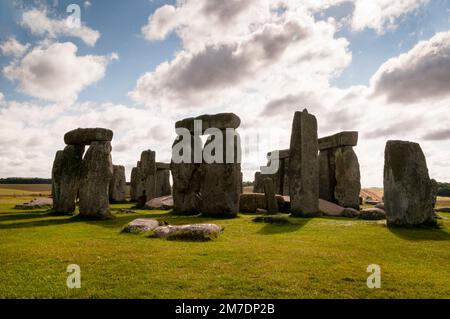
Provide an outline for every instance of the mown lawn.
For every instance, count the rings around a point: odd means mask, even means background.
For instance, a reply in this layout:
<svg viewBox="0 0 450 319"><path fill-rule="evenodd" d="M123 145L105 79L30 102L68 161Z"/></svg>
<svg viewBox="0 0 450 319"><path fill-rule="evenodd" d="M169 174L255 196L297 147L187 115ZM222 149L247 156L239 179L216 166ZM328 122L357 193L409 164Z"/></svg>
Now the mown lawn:
<svg viewBox="0 0 450 319"><path fill-rule="evenodd" d="M293 219L294 225L285 226L253 223L251 215L242 215L232 220L218 220L195 217L175 217L164 211L140 211L135 215L117 214L116 220L87 222L68 217L55 217L43 210L27 211L15 211L12 207L28 198L1 197L0 202L0 298L392 298L450 298L450 214L442 214L442 229L389 230L384 223L340 218ZM211 242L174 242L137 235L120 233L121 227L134 218L153 217L173 224L207 222L213 222L225 226L225 231L218 240ZM78 264L81 268L82 289L68 289L66 285L66 269L69 264ZM369 264L380 264L382 285L381 289L369 289L366 285L367 274L366 269ZM130 204L112 206L114 210L131 207Z"/></svg>

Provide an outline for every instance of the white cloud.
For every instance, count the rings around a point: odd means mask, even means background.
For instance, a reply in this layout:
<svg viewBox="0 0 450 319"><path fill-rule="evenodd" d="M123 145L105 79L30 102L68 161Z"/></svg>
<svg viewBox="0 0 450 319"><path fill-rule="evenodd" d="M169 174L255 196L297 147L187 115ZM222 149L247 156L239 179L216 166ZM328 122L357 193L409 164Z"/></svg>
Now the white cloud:
<svg viewBox="0 0 450 319"><path fill-rule="evenodd" d="M92 3L89 1L85 1L83 4L85 8L87 8L91 7Z"/></svg>
<svg viewBox="0 0 450 319"><path fill-rule="evenodd" d="M94 46L100 36L100 32L92 29L84 25L74 26L69 23L67 19L53 19L47 16L47 10L31 9L23 13L21 24L30 30L33 34L52 38L56 38L59 36L69 36L79 38L89 46Z"/></svg>
<svg viewBox="0 0 450 319"><path fill-rule="evenodd" d="M9 39L1 43L0 44L0 53L4 55L11 55L17 57L19 57L23 55L28 49L30 45L31 44L23 44L18 41L13 37L10 37Z"/></svg>
<svg viewBox="0 0 450 319"><path fill-rule="evenodd" d="M417 9L428 2L430 0L397 0L399 1L385 0L370 1L364 0L356 0L352 21L352 28L357 31L361 31L367 28L371 28L380 34L384 33L386 29L388 30L396 27L396 20L404 15Z"/></svg>
<svg viewBox="0 0 450 319"><path fill-rule="evenodd" d="M386 97L388 101L400 103L415 103L423 100L440 99L450 95L450 31L446 32L438 33L429 40L420 42L412 49L408 52L397 57L391 59L382 65L373 77L371 83L375 95L381 95Z"/></svg>
<svg viewBox="0 0 450 319"><path fill-rule="evenodd" d="M20 60L11 62L8 66L4 67L3 72L6 78L18 81L20 90L25 93L31 96L50 101L75 101L80 91L103 78L105 74L106 67L111 60L117 58L116 54L109 56L97 56L91 55L79 56L76 54L77 48L74 44L70 42L64 43L54 43L47 47L37 46Z"/></svg>

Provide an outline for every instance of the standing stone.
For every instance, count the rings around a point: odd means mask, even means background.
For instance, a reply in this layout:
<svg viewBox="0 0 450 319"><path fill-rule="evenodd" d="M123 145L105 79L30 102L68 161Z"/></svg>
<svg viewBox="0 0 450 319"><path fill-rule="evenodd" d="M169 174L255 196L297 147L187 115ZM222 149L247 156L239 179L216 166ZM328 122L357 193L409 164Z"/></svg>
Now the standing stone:
<svg viewBox="0 0 450 319"><path fill-rule="evenodd" d="M53 212L60 214L72 214L75 210L75 205L78 192L80 185L80 175L82 163L82 158L84 151L84 145L67 145L63 152L56 155L56 161L60 161L60 165L56 165L54 173L55 177L54 195L53 204ZM56 175L59 174L59 179Z"/></svg>
<svg viewBox="0 0 450 319"><path fill-rule="evenodd" d="M203 163L201 167L202 173L202 179L200 191L201 195L201 203L200 208L202 215L206 216L225 217L236 217L239 210L239 204L241 177L241 170L240 157L238 160L237 155L240 151L240 140L235 137L233 143L226 143L225 138L226 134L223 132L224 139L223 152L223 163ZM228 150L234 152L234 159L233 163L226 163L226 155ZM211 136L205 144L204 151L208 144L215 140ZM228 147L233 148L233 151Z"/></svg>
<svg viewBox="0 0 450 319"><path fill-rule="evenodd" d="M52 193L53 203L55 203L60 197L61 172L62 167L63 151L64 150L60 150L56 152L53 164L52 171Z"/></svg>
<svg viewBox="0 0 450 319"><path fill-rule="evenodd" d="M109 194L110 202L115 203L117 203L124 202L126 198L126 187L125 166L113 165L113 175L110 183L109 190Z"/></svg>
<svg viewBox="0 0 450 319"><path fill-rule="evenodd" d="M267 205L267 210L269 214L274 214L278 213L278 205L275 192L275 188L273 182L273 180L269 178L265 178L264 181L264 186L265 194Z"/></svg>
<svg viewBox="0 0 450 319"><path fill-rule="evenodd" d="M384 183L384 201L388 226L405 226L436 225L436 220L433 208L433 182L430 180L425 157L419 144L405 141L388 141L385 150Z"/></svg>
<svg viewBox="0 0 450 319"><path fill-rule="evenodd" d="M319 195L318 149L317 124L316 118L305 110L302 112L296 112L293 121L290 146L289 169L289 183L290 189L291 211L293 216L302 217L319 216L318 200Z"/></svg>
<svg viewBox="0 0 450 319"><path fill-rule="evenodd" d="M135 167L133 168L132 169L130 179L130 199L132 202L137 201L137 188L139 171L139 167Z"/></svg>
<svg viewBox="0 0 450 319"><path fill-rule="evenodd" d="M81 175L80 200L80 216L95 219L109 219L114 217L110 212L109 203L109 184L113 174L113 168L111 154L111 146L110 142L94 141L88 149L82 162Z"/></svg>
<svg viewBox="0 0 450 319"><path fill-rule="evenodd" d="M173 213L180 215L194 215L199 214L200 186L201 179L200 164L194 163L194 142L201 143L200 137L196 136L190 135L190 144L191 157L188 162L175 163L174 156L182 156L184 151L188 152L188 149L183 149L179 154L175 154L173 149L171 165L171 170L173 182L173 194L174 206ZM181 141L182 137L178 136L174 142L173 147Z"/></svg>
<svg viewBox="0 0 450 319"><path fill-rule="evenodd" d="M156 172L156 195L155 193L156 198L171 195L170 176L170 170L164 169L158 169Z"/></svg>
<svg viewBox="0 0 450 319"><path fill-rule="evenodd" d="M361 190L359 161L356 154L351 146L347 146L345 147L341 147L337 149L334 155L335 159L335 177L336 183L334 196L338 204L343 207L350 208L359 209L359 195Z"/></svg>
<svg viewBox="0 0 450 319"><path fill-rule="evenodd" d="M319 197L324 200L331 202L335 202L336 201L334 192L336 184L335 167L335 159L333 150L321 150L319 156Z"/></svg>
<svg viewBox="0 0 450 319"><path fill-rule="evenodd" d="M137 178L136 195L137 199L142 198L142 202L146 202L156 197L156 169L155 152L150 150L146 150L141 153L141 158L139 164L139 168L137 171Z"/></svg>
<svg viewBox="0 0 450 319"><path fill-rule="evenodd" d="M263 187L262 180L261 176L262 176L261 172L255 172L254 182L253 187L253 193L262 193L263 191Z"/></svg>

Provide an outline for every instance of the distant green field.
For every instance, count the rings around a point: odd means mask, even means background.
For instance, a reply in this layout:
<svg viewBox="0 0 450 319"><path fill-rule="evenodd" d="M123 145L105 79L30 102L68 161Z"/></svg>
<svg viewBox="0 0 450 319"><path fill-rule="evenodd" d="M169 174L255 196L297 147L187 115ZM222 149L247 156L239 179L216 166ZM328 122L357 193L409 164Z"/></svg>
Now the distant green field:
<svg viewBox="0 0 450 319"><path fill-rule="evenodd" d="M29 196L27 195L34 196L39 196L39 194L44 195L51 195L51 184L0 184L0 195L17 196Z"/></svg>
<svg viewBox="0 0 450 319"><path fill-rule="evenodd" d="M130 208L132 204L112 205L117 218L111 221L81 221L68 217L53 216L44 210L20 211L12 209L14 205L29 198L0 197L0 298L254 298L450 298L450 292L450 214L441 214L442 229L388 229L384 222L356 220L344 218L291 219L294 224L286 226L253 223L253 216L241 214L237 219L221 220L194 217L175 217L164 211L140 211L135 215L117 214L118 208ZM226 227L219 240L209 242L176 242L121 233L122 226L134 219L144 217L165 220L172 224L213 222ZM67 266L74 263L81 267L81 289L66 288ZM381 265L381 289L369 289L366 284L367 268L371 264Z"/></svg>

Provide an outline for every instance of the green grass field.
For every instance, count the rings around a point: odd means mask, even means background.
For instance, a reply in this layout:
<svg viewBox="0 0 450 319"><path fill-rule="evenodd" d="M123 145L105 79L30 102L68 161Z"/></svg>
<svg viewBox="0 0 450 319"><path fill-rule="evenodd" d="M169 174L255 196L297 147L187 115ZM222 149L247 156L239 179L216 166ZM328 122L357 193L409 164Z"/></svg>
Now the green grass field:
<svg viewBox="0 0 450 319"><path fill-rule="evenodd" d="M3 196L0 201L0 298L393 298L450 298L450 214L441 214L442 229L389 230L383 222L354 220L341 218L291 219L296 224L285 226L253 223L251 215L243 215L231 220L219 220L194 217L175 217L164 211L140 211L135 215L116 214L116 220L87 222L68 217L56 217L43 210L19 211L12 209L14 205L32 198ZM225 231L218 240L210 242L178 242L120 233L122 226L133 219L142 217L158 218L173 224L211 222L225 226ZM81 267L81 289L66 288L67 266L74 263ZM369 289L365 283L369 274L365 270L369 264L381 265L381 289ZM130 208L131 204L111 205L115 211L120 208Z"/></svg>

